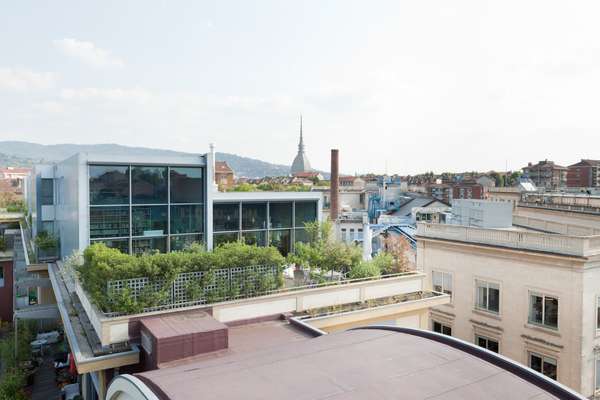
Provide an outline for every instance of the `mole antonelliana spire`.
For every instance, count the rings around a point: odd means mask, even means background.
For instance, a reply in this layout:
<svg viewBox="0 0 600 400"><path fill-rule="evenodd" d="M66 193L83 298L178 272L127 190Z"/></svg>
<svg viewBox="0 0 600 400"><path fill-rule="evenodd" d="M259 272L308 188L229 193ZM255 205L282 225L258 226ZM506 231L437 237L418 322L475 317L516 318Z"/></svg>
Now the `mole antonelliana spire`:
<svg viewBox="0 0 600 400"><path fill-rule="evenodd" d="M298 152L296 156L293 161L291 168L291 173L292 175L304 172L312 171L310 164L306 156L304 148L303 138L302 115L300 115L300 139L298 147Z"/></svg>

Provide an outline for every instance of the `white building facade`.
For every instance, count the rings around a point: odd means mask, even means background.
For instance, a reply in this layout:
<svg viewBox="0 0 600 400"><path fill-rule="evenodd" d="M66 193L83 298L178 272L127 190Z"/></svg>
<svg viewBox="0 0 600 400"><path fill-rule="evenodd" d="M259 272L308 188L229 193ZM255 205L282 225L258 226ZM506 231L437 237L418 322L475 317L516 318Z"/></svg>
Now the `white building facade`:
<svg viewBox="0 0 600 400"><path fill-rule="evenodd" d="M600 322L598 308L600 301L600 236L578 237L512 230L484 229L462 226L434 224L418 224L417 268L426 273L432 288L452 295L452 303L430 310L430 329L481 345L530 367L570 387L586 396L591 396L600 390Z"/></svg>

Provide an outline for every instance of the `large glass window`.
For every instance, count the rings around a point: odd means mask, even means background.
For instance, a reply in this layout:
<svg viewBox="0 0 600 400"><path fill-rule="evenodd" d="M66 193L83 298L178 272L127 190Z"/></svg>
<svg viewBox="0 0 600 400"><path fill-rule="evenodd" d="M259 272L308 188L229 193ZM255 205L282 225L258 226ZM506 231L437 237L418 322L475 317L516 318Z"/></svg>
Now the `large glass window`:
<svg viewBox="0 0 600 400"><path fill-rule="evenodd" d="M292 203L287 202L277 203L270 203L269 216L270 214L270 228L274 229L283 228L288 228L292 226Z"/></svg>
<svg viewBox="0 0 600 400"><path fill-rule="evenodd" d="M194 243L202 243L202 235L180 235L176 236L171 236L170 245L170 251L176 251L183 250L187 247Z"/></svg>
<svg viewBox="0 0 600 400"><path fill-rule="evenodd" d="M270 231L269 236L270 234L270 245L275 247L279 250L282 255L286 256L291 250L291 230L276 230L274 231Z"/></svg>
<svg viewBox="0 0 600 400"><path fill-rule="evenodd" d="M534 352L529 352L529 367L534 370L552 379L557 380L557 360L554 358L545 356Z"/></svg>
<svg viewBox="0 0 600 400"><path fill-rule="evenodd" d="M166 252L166 237L159 237L157 238L140 238L132 240L133 254L142 254L148 252L152 252L157 251L161 253Z"/></svg>
<svg viewBox="0 0 600 400"><path fill-rule="evenodd" d="M167 167L142 166L134 166L132 169L132 204L167 204Z"/></svg>
<svg viewBox="0 0 600 400"><path fill-rule="evenodd" d="M134 206L132 209L133 236L159 236L167 234L167 206Z"/></svg>
<svg viewBox="0 0 600 400"><path fill-rule="evenodd" d="M233 233L215 233L213 236L213 245L215 248L221 245L226 243L235 242L239 240L239 234L240 233L237 232Z"/></svg>
<svg viewBox="0 0 600 400"><path fill-rule="evenodd" d="M213 229L215 232L220 231L239 231L239 203L232 203L216 204L216 202L213 206Z"/></svg>
<svg viewBox="0 0 600 400"><path fill-rule="evenodd" d="M250 232L243 232L242 234L244 242L249 245L265 246L266 240L266 231L254 231Z"/></svg>
<svg viewBox="0 0 600 400"><path fill-rule="evenodd" d="M266 203L242 203L242 229L245 230L266 229L267 209Z"/></svg>
<svg viewBox="0 0 600 400"><path fill-rule="evenodd" d="M170 167L170 198L172 203L202 203L204 194L203 191L203 178L202 180L203 169L196 167Z"/></svg>
<svg viewBox="0 0 600 400"><path fill-rule="evenodd" d="M491 339L487 337L476 335L475 340L477 345L493 352L498 353L499 351L499 346L498 341Z"/></svg>
<svg viewBox="0 0 600 400"><path fill-rule="evenodd" d="M107 247L111 248L115 248L121 251L122 253L129 254L129 240L128 238L126 239L111 239L95 240L91 242L94 243L99 243L97 242L104 243Z"/></svg>
<svg viewBox="0 0 600 400"><path fill-rule="evenodd" d="M128 237L130 235L129 228L129 206L111 206L109 207L90 207L90 238Z"/></svg>
<svg viewBox="0 0 600 400"><path fill-rule="evenodd" d="M295 227L303 227L305 222L313 222L317 220L317 202L295 202Z"/></svg>
<svg viewBox="0 0 600 400"><path fill-rule="evenodd" d="M529 322L535 324L554 329L558 329L558 299L554 297L540 294L531 293L530 295Z"/></svg>
<svg viewBox="0 0 600 400"><path fill-rule="evenodd" d="M90 201L90 205L106 205L129 204L129 166L115 166L89 165L89 179Z"/></svg>
<svg viewBox="0 0 600 400"><path fill-rule="evenodd" d="M53 179L41 178L41 184L40 197L41 205L54 205L54 184Z"/></svg>
<svg viewBox="0 0 600 400"><path fill-rule="evenodd" d="M307 229L295 229L295 242L308 243L309 243L310 239L309 235L306 230Z"/></svg>
<svg viewBox="0 0 600 400"><path fill-rule="evenodd" d="M451 296L453 292L452 285L452 274L447 272L432 271L432 277L433 291L445 293Z"/></svg>
<svg viewBox="0 0 600 400"><path fill-rule="evenodd" d="M500 289L498 284L484 281L480 280L476 280L476 298L475 305L477 309L491 312L495 313L499 313L500 295Z"/></svg>
<svg viewBox="0 0 600 400"><path fill-rule="evenodd" d="M188 233L201 233L203 230L203 207L199 205L176 205L171 207L171 234Z"/></svg>

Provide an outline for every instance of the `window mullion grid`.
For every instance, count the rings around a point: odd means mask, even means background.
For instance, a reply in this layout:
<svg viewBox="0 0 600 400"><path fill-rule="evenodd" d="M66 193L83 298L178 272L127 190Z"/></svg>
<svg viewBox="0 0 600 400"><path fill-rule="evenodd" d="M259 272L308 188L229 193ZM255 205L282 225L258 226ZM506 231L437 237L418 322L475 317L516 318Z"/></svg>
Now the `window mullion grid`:
<svg viewBox="0 0 600 400"><path fill-rule="evenodd" d="M170 175L171 167L167 165L167 230L166 249L167 253L171 251L170 247L171 229L171 194Z"/></svg>
<svg viewBox="0 0 600 400"><path fill-rule="evenodd" d="M133 254L133 242L132 235L133 237L132 214L132 166L130 165L128 166L129 184L129 254Z"/></svg>

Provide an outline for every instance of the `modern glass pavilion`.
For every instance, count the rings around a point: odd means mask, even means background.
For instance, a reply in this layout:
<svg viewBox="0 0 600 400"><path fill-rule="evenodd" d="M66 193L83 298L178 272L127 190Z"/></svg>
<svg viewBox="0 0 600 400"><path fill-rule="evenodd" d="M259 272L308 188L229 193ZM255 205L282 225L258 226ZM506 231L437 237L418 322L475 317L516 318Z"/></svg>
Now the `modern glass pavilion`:
<svg viewBox="0 0 600 400"><path fill-rule="evenodd" d="M228 241L242 240L250 244L277 246L284 255L292 249L295 242L307 240L303 223L321 219L321 193L293 192L219 193L210 178L214 173L212 154L193 156L161 157L120 156L80 153L62 162L37 170L39 180L52 188L52 200L38 198L39 208L36 224L39 230L52 230L60 239L62 257L68 255L75 249L81 250L92 243L101 242L127 253L138 254L148 250L164 252L181 249L190 242L202 242L209 248ZM47 192L40 189L38 197Z"/></svg>

